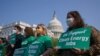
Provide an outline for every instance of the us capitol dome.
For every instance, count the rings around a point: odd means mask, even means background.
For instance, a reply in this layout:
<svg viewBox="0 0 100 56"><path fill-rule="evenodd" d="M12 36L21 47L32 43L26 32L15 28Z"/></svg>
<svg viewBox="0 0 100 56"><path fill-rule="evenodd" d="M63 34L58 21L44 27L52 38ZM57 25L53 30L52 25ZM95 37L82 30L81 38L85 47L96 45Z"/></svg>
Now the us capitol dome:
<svg viewBox="0 0 100 56"><path fill-rule="evenodd" d="M54 37L57 38L59 38L61 34L62 32L63 34L63 27L61 23L56 16L55 11L52 18L53 19L49 22L48 26L48 30L49 30L54 33Z"/></svg>

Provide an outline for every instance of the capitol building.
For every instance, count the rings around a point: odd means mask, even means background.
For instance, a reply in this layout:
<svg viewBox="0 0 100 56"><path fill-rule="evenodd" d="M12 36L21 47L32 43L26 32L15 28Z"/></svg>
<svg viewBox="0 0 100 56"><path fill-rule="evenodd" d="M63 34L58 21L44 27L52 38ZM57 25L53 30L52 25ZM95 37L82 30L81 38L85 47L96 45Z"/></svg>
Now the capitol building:
<svg viewBox="0 0 100 56"><path fill-rule="evenodd" d="M63 34L64 29L63 31L63 27L61 23L58 19L55 13L55 11L52 18L52 19L49 23L47 29L48 27L48 31L49 30L53 33L55 38L59 38L61 34L62 32Z"/></svg>
<svg viewBox="0 0 100 56"><path fill-rule="evenodd" d="M62 32L63 34L63 27L61 23L58 19L55 13L55 11L52 18L52 20L48 23L47 30L48 35L50 35L52 37L59 38L61 34ZM6 37L12 34L13 33L13 29L15 25L19 25L23 30L24 32L25 27L32 27L34 31L37 25L33 24L34 25L31 25L22 21L16 21L18 22L14 22L3 26L0 26L0 37Z"/></svg>

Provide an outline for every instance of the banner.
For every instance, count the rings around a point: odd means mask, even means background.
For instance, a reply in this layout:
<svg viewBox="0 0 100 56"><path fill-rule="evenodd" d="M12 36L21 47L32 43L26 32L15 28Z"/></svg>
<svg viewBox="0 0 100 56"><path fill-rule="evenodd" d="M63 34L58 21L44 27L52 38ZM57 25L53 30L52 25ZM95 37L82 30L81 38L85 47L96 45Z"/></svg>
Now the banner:
<svg viewBox="0 0 100 56"><path fill-rule="evenodd" d="M39 56L40 55L39 52L40 54L40 49L42 46L42 44L37 41L34 42L26 47L23 47L15 50L14 55L15 56Z"/></svg>
<svg viewBox="0 0 100 56"><path fill-rule="evenodd" d="M25 49L25 47L21 48L15 49L14 54L13 56L23 56Z"/></svg>
<svg viewBox="0 0 100 56"><path fill-rule="evenodd" d="M80 29L75 29L71 31L63 33L60 38L58 42L58 46L57 47L61 49L67 49L74 48L85 49L89 49L90 41L91 29L89 28L78 28Z"/></svg>
<svg viewBox="0 0 100 56"><path fill-rule="evenodd" d="M15 33L9 36L10 40L9 39L10 44L15 44L16 33L15 35Z"/></svg>
<svg viewBox="0 0 100 56"><path fill-rule="evenodd" d="M40 50L42 46L42 44L40 42L36 41L34 42L30 45L27 47L26 47L25 51L24 56L40 56Z"/></svg>
<svg viewBox="0 0 100 56"><path fill-rule="evenodd" d="M0 56L2 56L2 49L0 49Z"/></svg>

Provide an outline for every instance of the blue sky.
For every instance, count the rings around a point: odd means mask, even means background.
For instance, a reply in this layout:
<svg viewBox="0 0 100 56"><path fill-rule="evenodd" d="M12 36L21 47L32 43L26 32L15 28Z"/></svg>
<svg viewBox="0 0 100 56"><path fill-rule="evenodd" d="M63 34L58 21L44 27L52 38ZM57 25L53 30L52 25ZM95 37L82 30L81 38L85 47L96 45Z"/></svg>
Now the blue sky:
<svg viewBox="0 0 100 56"><path fill-rule="evenodd" d="M48 24L52 18L54 10L56 11L56 15L58 19L62 22L64 29L66 29L66 16L69 11L75 10L79 11L86 24L92 25L93 26L100 30L100 0L0 0L0 25L3 25L11 23L17 21L23 21L30 24L34 24L43 23L47 25L48 25Z"/></svg>

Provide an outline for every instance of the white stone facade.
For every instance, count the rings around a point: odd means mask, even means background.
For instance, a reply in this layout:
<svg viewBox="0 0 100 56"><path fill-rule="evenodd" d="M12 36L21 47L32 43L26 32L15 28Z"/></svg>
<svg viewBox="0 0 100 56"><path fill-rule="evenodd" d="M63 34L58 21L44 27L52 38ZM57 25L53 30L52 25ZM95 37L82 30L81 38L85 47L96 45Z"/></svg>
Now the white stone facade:
<svg viewBox="0 0 100 56"><path fill-rule="evenodd" d="M6 37L12 34L13 32L14 26L17 25L18 25L24 30L26 26L28 27L32 26L24 22L19 21L17 22L16 22L9 24L3 26L0 33L0 37Z"/></svg>

